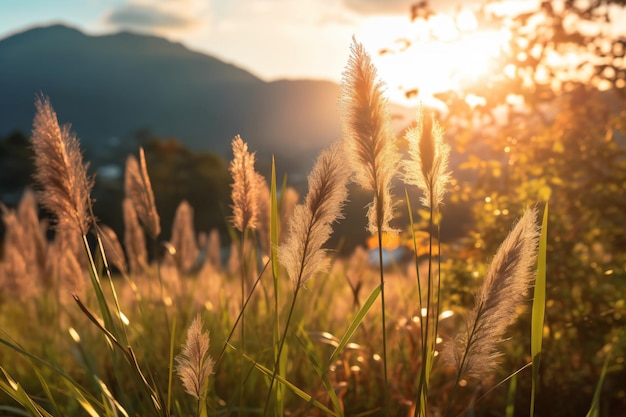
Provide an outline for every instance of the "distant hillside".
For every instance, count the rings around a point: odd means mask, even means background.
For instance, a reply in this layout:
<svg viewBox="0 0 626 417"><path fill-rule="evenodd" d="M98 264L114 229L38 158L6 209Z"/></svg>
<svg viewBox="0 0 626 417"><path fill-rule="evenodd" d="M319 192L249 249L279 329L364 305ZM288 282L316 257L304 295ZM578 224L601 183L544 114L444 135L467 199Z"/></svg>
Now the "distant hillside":
<svg viewBox="0 0 626 417"><path fill-rule="evenodd" d="M192 149L214 151L227 156L232 137L239 133L261 157L274 154L310 162L320 149L341 134L337 103L339 88L335 83L320 81L280 81L268 83L237 67L157 37L125 33L103 36L88 36L75 29L59 25L28 30L0 41L0 136L17 128L30 133L34 109L34 98L39 92L48 95L62 122L71 122L84 147L97 153L99 147L115 138L123 141L139 129L148 128L161 137L175 136Z"/></svg>

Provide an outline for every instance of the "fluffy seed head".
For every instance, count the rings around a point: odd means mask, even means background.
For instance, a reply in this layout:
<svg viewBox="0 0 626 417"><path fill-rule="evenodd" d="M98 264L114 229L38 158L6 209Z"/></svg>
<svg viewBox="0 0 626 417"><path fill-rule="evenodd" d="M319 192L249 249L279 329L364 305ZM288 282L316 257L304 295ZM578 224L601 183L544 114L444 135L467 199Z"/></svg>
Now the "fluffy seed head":
<svg viewBox="0 0 626 417"><path fill-rule="evenodd" d="M331 224L341 217L341 211L347 195L346 183L349 172L343 154L341 144L336 143L320 154L314 167L308 178L309 192L304 203L295 207L294 214L289 224L289 233L285 243L280 246L278 252L279 259L287 271L290 278L296 287L305 285L306 281L317 273L327 268L326 251L321 247L328 239L332 231Z"/></svg>
<svg viewBox="0 0 626 417"><path fill-rule="evenodd" d="M186 273L192 270L198 259L199 250L196 240L193 221L193 209L187 201L183 200L179 205L176 211L172 227L171 245L176 249L175 257L177 266L179 270Z"/></svg>
<svg viewBox="0 0 626 417"><path fill-rule="evenodd" d="M233 157L229 169L233 178L232 190L233 210L233 215L232 220L235 227L241 232L248 228L252 229L256 228L259 214L258 201L259 188L263 177L254 171L255 154L248 152L248 146L238 134L232 141Z"/></svg>
<svg viewBox="0 0 626 417"><path fill-rule="evenodd" d="M377 72L368 55L362 45L353 40L350 58L343 76L341 91L340 105L342 112L344 138L350 163L355 169L355 181L365 189L374 191L374 200L368 211L368 228L371 233L382 231L390 231L389 222L393 216L391 181L395 173L397 163L400 159L395 142L395 137L391 131L387 103L383 95L382 83L377 80Z"/></svg>
<svg viewBox="0 0 626 417"><path fill-rule="evenodd" d="M128 198L123 199L124 240L124 244L128 258L131 274L136 274L148 267L148 259L144 232L139 222L134 203Z"/></svg>
<svg viewBox="0 0 626 417"><path fill-rule="evenodd" d="M450 174L447 170L450 151L450 145L443 143L443 129L433 118L431 114L425 115L420 107L416 126L409 129L405 136L409 146L409 160L402 163L404 170L404 183L417 186L425 194L421 199L423 206L437 208L442 202L445 188L450 178Z"/></svg>
<svg viewBox="0 0 626 417"><path fill-rule="evenodd" d="M127 272L127 265L123 249L120 243L117 235L113 229L105 225L97 226L98 233L101 239L104 250L108 263L114 266L123 272Z"/></svg>
<svg viewBox="0 0 626 417"><path fill-rule="evenodd" d="M466 319L465 328L456 338L446 345L443 352L444 359L455 366L461 375L479 378L489 373L496 365L496 359L499 355L497 347L512 319L516 317L518 308L523 304L532 281L532 269L536 261L539 233L536 209L528 209L498 249L475 299L475 306Z"/></svg>
<svg viewBox="0 0 626 417"><path fill-rule="evenodd" d="M89 196L94 182L86 175L87 165L82 164L82 156L77 138L70 130L69 125L59 126L56 114L51 106L48 97L38 97L35 102L36 108L31 142L35 155L35 179L42 188L40 199L43 206L55 215L57 223L57 227L74 231L85 235L89 227L90 219L88 208L89 204Z"/></svg>
<svg viewBox="0 0 626 417"><path fill-rule="evenodd" d="M156 207L155 200L148 172L143 148L139 149L139 162L132 154L127 158L125 178L125 196L132 201L138 218L144 226L150 236L154 239L158 237L161 231L160 220Z"/></svg>
<svg viewBox="0 0 626 417"><path fill-rule="evenodd" d="M212 357L208 355L210 341L209 332L203 332L203 322L198 314L187 331L187 336L181 352L176 358L177 366L177 372L187 393L198 399L203 396L207 385L209 376L213 373L215 362Z"/></svg>

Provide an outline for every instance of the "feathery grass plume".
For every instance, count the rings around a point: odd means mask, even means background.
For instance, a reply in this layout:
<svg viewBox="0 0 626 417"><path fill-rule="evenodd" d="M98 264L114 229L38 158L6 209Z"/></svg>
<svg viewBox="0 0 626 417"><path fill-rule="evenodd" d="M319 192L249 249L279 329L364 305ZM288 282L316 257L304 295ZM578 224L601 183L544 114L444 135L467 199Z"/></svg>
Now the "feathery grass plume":
<svg viewBox="0 0 626 417"><path fill-rule="evenodd" d="M25 240L29 242L30 250L27 258L27 262L32 263L32 267L36 270L37 276L42 282L45 271L46 259L45 260L47 242L44 228L39 220L38 209L35 193L31 190L27 188L24 192L17 208L17 217L23 229L25 236Z"/></svg>
<svg viewBox="0 0 626 417"><path fill-rule="evenodd" d="M161 229L159 215L157 211L153 192L148 172L143 148L139 149L139 163L133 155L127 157L125 179L125 196L131 200L135 208L138 218L144 226L152 239L156 239L160 235Z"/></svg>
<svg viewBox="0 0 626 417"><path fill-rule="evenodd" d="M233 215L232 220L235 227L241 232L247 229L256 229L259 212L258 203L259 187L262 177L254 170L255 158L255 153L248 152L248 146L238 134L232 141L233 157L229 169L233 178L232 190L233 210Z"/></svg>
<svg viewBox="0 0 626 417"><path fill-rule="evenodd" d="M356 168L355 181L365 189L375 191L374 200L368 211L368 230L372 233L392 230L388 224L393 215L391 184L400 157L390 125L390 119L387 107L387 101L383 96L382 88L383 84L377 80L377 72L363 46L353 39L350 58L342 79L340 104L342 112L344 139L347 145L347 154L351 161L350 165Z"/></svg>
<svg viewBox="0 0 626 417"><path fill-rule="evenodd" d="M28 271L28 265L24 258L17 247L13 245L8 245L4 247L3 259L0 262L0 293L4 299L15 298L21 301L26 301L36 294L37 288L31 280Z"/></svg>
<svg viewBox="0 0 626 417"><path fill-rule="evenodd" d="M75 135L70 130L70 125L59 126L56 114L51 106L48 98L38 97L35 103L37 111L33 123L33 129L31 142L35 155L35 172L34 177L43 189L40 195L41 204L56 216L57 227L61 229L71 229L84 235L87 231L90 223L89 208L89 196L94 182L86 173L87 165L83 165L79 142Z"/></svg>
<svg viewBox="0 0 626 417"><path fill-rule="evenodd" d="M186 200L183 200L177 208L172 226L171 245L175 248L176 252L174 256L177 268L182 272L187 273L193 269L197 262L199 253L198 246L196 242L194 227L193 223L194 219L193 214L193 209Z"/></svg>
<svg viewBox="0 0 626 417"><path fill-rule="evenodd" d="M447 170L450 151L450 146L443 142L444 130L431 114L424 115L423 108L419 108L416 126L407 131L405 137L409 145L409 160L401 162L405 172L403 178L405 183L417 186L424 194L421 200L424 206L436 208L442 203L445 187L450 178L450 174Z"/></svg>
<svg viewBox="0 0 626 417"><path fill-rule="evenodd" d="M186 341L182 346L182 350L180 354L176 356L177 368L177 372L187 393L199 400L204 394L209 377L213 372L215 362L212 357L208 354L210 339L208 332L203 332L203 323L201 318L198 314L187 331Z"/></svg>
<svg viewBox="0 0 626 417"><path fill-rule="evenodd" d="M133 201L126 197L123 201L124 240L127 255L131 274L136 274L147 268L148 262L147 252L145 238L143 230L140 225Z"/></svg>
<svg viewBox="0 0 626 417"><path fill-rule="evenodd" d="M217 272L222 268L221 261L221 245L220 234L218 229L212 229L209 233L208 241L207 254L207 258L210 264L214 267Z"/></svg>
<svg viewBox="0 0 626 417"><path fill-rule="evenodd" d="M105 225L98 226L98 230L107 259L108 263L114 266L124 273L127 271L127 264L123 249L114 230Z"/></svg>
<svg viewBox="0 0 626 417"><path fill-rule="evenodd" d="M537 254L539 231L536 208L527 210L498 249L486 273L484 281L475 298L475 306L465 319L465 329L450 342L446 344L442 353L444 360L454 365L458 372L459 378L466 376L480 378L494 369L496 365L496 359L499 355L497 345L501 340L507 328L516 316L517 310L524 302L533 277L532 271Z"/></svg>
<svg viewBox="0 0 626 417"><path fill-rule="evenodd" d="M25 300L40 293L45 278L46 268L45 252L46 246L44 235L39 228L38 220L35 206L35 217L33 221L29 208L24 206L30 204L26 193L16 210L10 209L0 203L0 209L5 229L5 233L3 245L4 249L4 260L8 275L5 283L9 288L13 288L13 293L21 300ZM41 256L39 251L45 251ZM18 274L21 270L22 275Z"/></svg>
<svg viewBox="0 0 626 417"><path fill-rule="evenodd" d="M81 267L77 258L72 251L64 251L59 262L58 267L61 301L69 303L73 303L72 294L75 294L84 299L86 292L85 273Z"/></svg>
<svg viewBox="0 0 626 417"><path fill-rule="evenodd" d="M278 256L281 263L285 268L295 287L303 287L307 280L327 267L326 252L322 247L332 232L331 224L343 216L341 211L347 196L347 190L346 186L349 170L345 160L342 143L335 143L321 153L317 160L315 165L308 178L309 191L304 203L295 207L293 216L289 224L289 233L285 243L279 246Z"/></svg>

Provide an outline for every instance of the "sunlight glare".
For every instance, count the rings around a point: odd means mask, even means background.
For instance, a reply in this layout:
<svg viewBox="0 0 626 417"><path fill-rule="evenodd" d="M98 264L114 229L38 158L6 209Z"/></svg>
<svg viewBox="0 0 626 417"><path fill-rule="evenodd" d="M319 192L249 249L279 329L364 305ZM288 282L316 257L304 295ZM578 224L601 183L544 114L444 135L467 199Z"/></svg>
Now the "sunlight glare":
<svg viewBox="0 0 626 417"><path fill-rule="evenodd" d="M510 32L506 29L478 30L476 16L469 10L462 10L454 18L441 14L431 16L428 20L418 19L407 25L406 19L400 22L396 17L378 17L369 19L363 26L363 43L371 52L381 78L392 88L388 88L387 94L389 99L398 103L414 105L420 100L427 105L433 105L434 95L444 91L459 90L463 83L476 82L489 73L491 60L498 56L503 46L510 38ZM408 100L405 94L406 90L414 90L418 93ZM408 39L412 43L391 41L387 39ZM380 33L384 33L388 38L381 41ZM386 52L378 56L377 52L382 49Z"/></svg>

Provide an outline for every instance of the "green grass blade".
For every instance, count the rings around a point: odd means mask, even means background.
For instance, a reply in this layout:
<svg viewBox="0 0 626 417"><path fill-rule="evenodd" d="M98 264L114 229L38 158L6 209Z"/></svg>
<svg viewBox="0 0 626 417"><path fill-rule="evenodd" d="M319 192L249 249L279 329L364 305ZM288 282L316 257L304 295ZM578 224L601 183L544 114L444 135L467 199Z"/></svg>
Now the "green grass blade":
<svg viewBox="0 0 626 417"><path fill-rule="evenodd" d="M104 322L104 327L113 334L116 334L111 313L105 298L98 272L91 252L89 246L86 235L82 235L83 241L83 246L88 260L90 277L92 284Z"/></svg>
<svg viewBox="0 0 626 417"><path fill-rule="evenodd" d="M600 417L600 398L603 384L606 374L608 366L610 356L608 353L605 358L604 364L601 373L600 378L596 387L593 398L592 403L586 417Z"/></svg>
<svg viewBox="0 0 626 417"><path fill-rule="evenodd" d="M342 408L336 393L327 377L325 370L322 367L321 361L308 335L301 326L299 326L297 338L304 350L315 372L321 379L323 384L336 411L340 417L344 416Z"/></svg>
<svg viewBox="0 0 626 417"><path fill-rule="evenodd" d="M360 324L369 311L381 292L382 286L378 285L372 292L356 315L354 319L353 319L338 345L326 363L326 367L327 367L334 362L349 341Z"/></svg>
<svg viewBox="0 0 626 417"><path fill-rule="evenodd" d="M274 278L278 277L278 266L277 253L279 233L278 203L277 194L277 189L275 165L274 157L272 157L271 174L270 199L270 253L272 265L272 271Z"/></svg>
<svg viewBox="0 0 626 417"><path fill-rule="evenodd" d="M100 417L100 415L93 406L82 394L74 385L66 381L66 384L68 388L68 395L76 400L87 414L91 417Z"/></svg>
<svg viewBox="0 0 626 417"><path fill-rule="evenodd" d="M531 402L530 405L530 417L534 417L534 408L539 375L539 369L541 357L543 331L546 301L546 266L547 246L548 204L546 201L543 217L539 244L537 266L537 273L535 283L532 309L531 328L531 346L532 368Z"/></svg>
<svg viewBox="0 0 626 417"><path fill-rule="evenodd" d="M275 376L273 377L299 397L312 405L318 408L328 415L337 416L334 412L316 400L309 394L304 391L278 374L275 375L271 370L259 363L245 354L243 354L235 347L229 343L228 346L235 351L240 353L246 360L253 364L255 368L271 379L273 375Z"/></svg>
<svg viewBox="0 0 626 417"><path fill-rule="evenodd" d="M515 397L517 386L517 373L514 373L511 379L507 396L507 403L505 411L505 417L514 417L515 403Z"/></svg>
<svg viewBox="0 0 626 417"><path fill-rule="evenodd" d="M77 382L72 379L66 372L52 364L28 352L24 349L16 342L7 340L1 337L0 338L0 343L5 345L26 358L35 366L34 363L37 363L46 367L54 372L65 380L69 383L74 385L78 389L82 390L82 393L89 398L95 399ZM6 335L6 331L0 330L0 331Z"/></svg>
<svg viewBox="0 0 626 417"><path fill-rule="evenodd" d="M0 366L0 369L8 382L0 381L0 390L4 391L8 395L21 405L31 416L48 417L53 417L41 407L35 403L25 391L22 386L7 373L4 368Z"/></svg>
<svg viewBox="0 0 626 417"><path fill-rule="evenodd" d="M272 270L274 289L274 341L273 345L274 349L274 360L278 365L277 375L285 377L286 361L287 356L286 354L287 348L283 351L279 359L278 354L280 341L279 308L279 277L278 250L279 228L277 188L276 178L275 161L272 156L270 199L270 251ZM284 411L284 385L278 385L275 387L276 393L276 412L281 416Z"/></svg>
<svg viewBox="0 0 626 417"><path fill-rule="evenodd" d="M48 400L53 408L55 415L59 416L63 415L56 401L53 396L49 386L47 382L39 370L35 368L34 371L36 375L39 380Z"/></svg>

